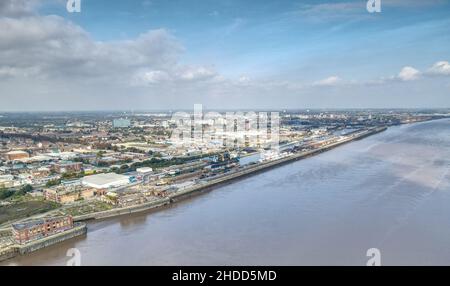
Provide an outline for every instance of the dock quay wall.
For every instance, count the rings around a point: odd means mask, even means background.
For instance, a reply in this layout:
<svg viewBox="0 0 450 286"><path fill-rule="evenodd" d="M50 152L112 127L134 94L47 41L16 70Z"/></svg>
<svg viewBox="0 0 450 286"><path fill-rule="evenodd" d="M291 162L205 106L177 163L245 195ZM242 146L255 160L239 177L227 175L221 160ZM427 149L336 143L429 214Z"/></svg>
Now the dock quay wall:
<svg viewBox="0 0 450 286"><path fill-rule="evenodd" d="M85 235L87 232L87 228L86 224L77 223L72 229L37 240L22 245L18 244L14 244L5 248L0 248L0 261L2 261L13 258L19 255L25 255L38 250L52 245L57 243L62 242L75 237Z"/></svg>
<svg viewBox="0 0 450 286"><path fill-rule="evenodd" d="M11 230L8 228L4 228L6 229L0 229L0 238L5 237L10 237L12 234Z"/></svg>
<svg viewBox="0 0 450 286"><path fill-rule="evenodd" d="M170 198L164 198L142 204L138 205L121 208L118 208L105 211L99 212L83 215L73 217L74 221L84 221L98 219L104 219L117 216L135 213L140 212L159 207L166 205L170 203Z"/></svg>
<svg viewBox="0 0 450 286"><path fill-rule="evenodd" d="M35 251L69 239L79 236L85 235L87 232L87 226L84 224L80 224L71 229L51 236L31 242L23 245L18 245L18 253L21 255L27 254Z"/></svg>
<svg viewBox="0 0 450 286"><path fill-rule="evenodd" d="M16 247L7 247L9 248L0 249L0 262L2 261L16 257L19 253L18 248Z"/></svg>

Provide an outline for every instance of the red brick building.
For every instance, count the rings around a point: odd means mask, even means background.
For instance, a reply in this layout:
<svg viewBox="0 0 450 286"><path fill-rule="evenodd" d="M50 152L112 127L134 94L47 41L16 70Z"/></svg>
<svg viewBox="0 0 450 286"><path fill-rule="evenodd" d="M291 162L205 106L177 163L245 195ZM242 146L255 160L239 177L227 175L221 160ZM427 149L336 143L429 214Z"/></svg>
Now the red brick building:
<svg viewBox="0 0 450 286"><path fill-rule="evenodd" d="M53 167L54 171L58 173L76 173L81 171L82 169L83 164L80 162L62 162L55 164Z"/></svg>
<svg viewBox="0 0 450 286"><path fill-rule="evenodd" d="M16 242L22 244L35 240L47 237L63 231L68 230L73 228L73 220L71 216L60 216L62 217L57 217L41 219L31 221L22 223L12 224L13 236Z"/></svg>

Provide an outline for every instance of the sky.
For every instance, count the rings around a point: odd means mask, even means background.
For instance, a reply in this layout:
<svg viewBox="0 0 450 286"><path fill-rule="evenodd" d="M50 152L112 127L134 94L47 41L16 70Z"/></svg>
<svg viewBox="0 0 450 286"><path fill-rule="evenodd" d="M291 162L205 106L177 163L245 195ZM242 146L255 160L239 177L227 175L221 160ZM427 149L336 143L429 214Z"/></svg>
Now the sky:
<svg viewBox="0 0 450 286"><path fill-rule="evenodd" d="M69 13L66 8L67 0L0 0L0 111L121 110L192 109L194 104L203 104L204 108L217 109L360 108L421 108L450 107L450 0L381 0L381 13L368 13L365 0L319 1L260 0L256 1L232 0L81 0L81 12Z"/></svg>

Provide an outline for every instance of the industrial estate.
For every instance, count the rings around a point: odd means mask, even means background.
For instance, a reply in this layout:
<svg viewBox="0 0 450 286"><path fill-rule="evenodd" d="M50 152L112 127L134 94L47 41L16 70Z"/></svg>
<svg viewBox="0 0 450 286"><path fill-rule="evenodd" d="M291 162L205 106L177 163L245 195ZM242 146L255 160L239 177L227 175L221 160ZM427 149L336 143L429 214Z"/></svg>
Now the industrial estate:
<svg viewBox="0 0 450 286"><path fill-rule="evenodd" d="M255 124L261 129L262 117L250 112L235 112L232 120L201 117L196 123L200 128L188 124L188 132L184 131L184 141L176 133L182 121L174 117L172 112L140 112L28 113L0 113L0 261L25 254L74 237L88 235L86 221L145 211L173 203L193 195L212 190L218 185L271 168L320 153L345 143L381 132L390 126L450 117L449 110L310 110L288 111L284 110L276 112L278 121L276 130L273 115L263 119L271 131L265 136L252 130L251 125Z"/></svg>

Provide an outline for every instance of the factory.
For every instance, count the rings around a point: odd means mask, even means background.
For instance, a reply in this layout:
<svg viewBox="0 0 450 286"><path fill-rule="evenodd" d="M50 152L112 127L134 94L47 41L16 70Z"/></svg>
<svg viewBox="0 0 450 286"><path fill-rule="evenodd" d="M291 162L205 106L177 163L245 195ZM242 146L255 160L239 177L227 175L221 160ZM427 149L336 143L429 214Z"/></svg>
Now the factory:
<svg viewBox="0 0 450 286"><path fill-rule="evenodd" d="M114 119L113 122L113 128L127 128L131 126L131 121L129 119L125 119L121 118L119 119Z"/></svg>
<svg viewBox="0 0 450 286"><path fill-rule="evenodd" d="M22 223L17 223L12 225L13 236L16 242L20 244L24 244L34 240L36 240L50 236L73 228L73 220L71 216L60 216L62 217L44 218Z"/></svg>
<svg viewBox="0 0 450 286"><path fill-rule="evenodd" d="M28 152L17 150L19 151L11 151L5 154L6 155L6 159L10 161L23 159L28 158L29 158L29 153L26 153Z"/></svg>
<svg viewBox="0 0 450 286"><path fill-rule="evenodd" d="M91 187L97 189L107 189L121 187L126 185L130 183L130 178L129 176L121 175L113 173L108 173L104 174L100 174L84 177L82 180L82 184L85 186Z"/></svg>

